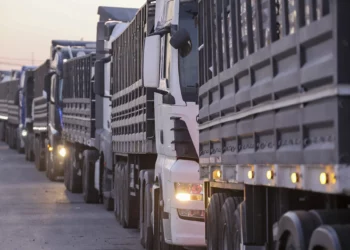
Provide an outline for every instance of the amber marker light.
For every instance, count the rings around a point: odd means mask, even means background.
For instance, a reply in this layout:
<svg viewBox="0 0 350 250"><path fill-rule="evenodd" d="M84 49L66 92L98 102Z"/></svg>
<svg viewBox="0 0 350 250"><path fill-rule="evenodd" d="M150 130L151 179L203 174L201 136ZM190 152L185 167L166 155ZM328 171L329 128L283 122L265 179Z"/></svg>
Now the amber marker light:
<svg viewBox="0 0 350 250"><path fill-rule="evenodd" d="M213 179L216 179L214 180L219 179L221 178L221 171L220 170L217 170L213 171Z"/></svg>
<svg viewBox="0 0 350 250"><path fill-rule="evenodd" d="M248 177L249 179L253 179L254 177L254 171L250 170L248 172Z"/></svg>
<svg viewBox="0 0 350 250"><path fill-rule="evenodd" d="M330 179L330 183L332 184L336 184L336 175L333 173L332 172Z"/></svg>
<svg viewBox="0 0 350 250"><path fill-rule="evenodd" d="M323 171L320 175L319 179L321 184L324 185L328 183L328 178L329 180L328 175L328 174L324 172Z"/></svg>
<svg viewBox="0 0 350 250"><path fill-rule="evenodd" d="M273 179L274 175L274 174L272 170L268 170L266 173L266 176L268 180L269 180Z"/></svg>
<svg viewBox="0 0 350 250"><path fill-rule="evenodd" d="M295 184L295 183L299 182L299 174L295 172L293 174L292 172L290 179L291 177L291 182Z"/></svg>

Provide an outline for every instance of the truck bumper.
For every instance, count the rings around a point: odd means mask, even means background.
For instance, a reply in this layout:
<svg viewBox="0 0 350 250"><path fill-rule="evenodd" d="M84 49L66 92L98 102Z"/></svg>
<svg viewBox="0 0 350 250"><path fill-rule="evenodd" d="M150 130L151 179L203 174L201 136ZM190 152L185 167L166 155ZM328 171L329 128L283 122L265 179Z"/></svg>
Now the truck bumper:
<svg viewBox="0 0 350 250"><path fill-rule="evenodd" d="M53 165L56 171L60 173L64 171L64 158L59 156L56 152L50 152L50 155L51 161L55 164Z"/></svg>
<svg viewBox="0 0 350 250"><path fill-rule="evenodd" d="M167 197L169 197L167 204L170 205L164 210L170 213L168 224L164 220L164 230L169 230L165 236L167 243L176 245L187 246L206 246L205 237L205 230L204 215L202 219L190 217L184 217L179 215L179 210L191 210L202 211L203 215L205 209L203 200L195 200L181 201L176 199L175 183L202 184L199 177L199 165L197 162L188 160L176 160L171 167L169 180L166 185Z"/></svg>
<svg viewBox="0 0 350 250"><path fill-rule="evenodd" d="M205 223L201 221L193 221L180 218L176 208L171 208L171 217L170 221L172 237L171 243L175 245L188 246L206 246L205 237Z"/></svg>

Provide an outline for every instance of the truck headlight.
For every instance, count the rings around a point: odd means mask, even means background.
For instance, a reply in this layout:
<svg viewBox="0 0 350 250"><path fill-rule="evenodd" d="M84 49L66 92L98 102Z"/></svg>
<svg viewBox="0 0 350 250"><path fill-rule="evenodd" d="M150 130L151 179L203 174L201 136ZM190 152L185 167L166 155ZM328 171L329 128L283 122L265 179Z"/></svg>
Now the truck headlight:
<svg viewBox="0 0 350 250"><path fill-rule="evenodd" d="M27 130L23 129L21 133L22 137L26 137L28 134Z"/></svg>
<svg viewBox="0 0 350 250"><path fill-rule="evenodd" d="M182 183L175 183L175 198L180 201L199 201L203 200L203 186L202 184Z"/></svg>
<svg viewBox="0 0 350 250"><path fill-rule="evenodd" d="M61 146L58 148L58 152L61 157L65 157L67 153L67 149L66 151L65 147Z"/></svg>

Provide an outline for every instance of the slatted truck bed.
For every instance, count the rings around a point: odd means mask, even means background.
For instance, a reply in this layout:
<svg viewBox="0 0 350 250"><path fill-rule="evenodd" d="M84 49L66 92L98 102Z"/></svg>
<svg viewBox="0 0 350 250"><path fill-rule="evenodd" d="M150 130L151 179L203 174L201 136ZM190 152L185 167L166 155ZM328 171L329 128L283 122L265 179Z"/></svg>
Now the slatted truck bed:
<svg viewBox="0 0 350 250"><path fill-rule="evenodd" d="M349 165L350 135L348 131L349 124L349 88L350 76L348 68L350 57L349 49L350 33L345 23L349 23L350 2L326 0L318 1L283 0L273 1L262 0L220 1L200 0L199 5L199 114L200 174L205 183L205 204L207 211L206 236L210 249L223 249L226 245L231 249L308 249L350 249L349 241L345 236L350 234L349 185L350 170Z"/></svg>

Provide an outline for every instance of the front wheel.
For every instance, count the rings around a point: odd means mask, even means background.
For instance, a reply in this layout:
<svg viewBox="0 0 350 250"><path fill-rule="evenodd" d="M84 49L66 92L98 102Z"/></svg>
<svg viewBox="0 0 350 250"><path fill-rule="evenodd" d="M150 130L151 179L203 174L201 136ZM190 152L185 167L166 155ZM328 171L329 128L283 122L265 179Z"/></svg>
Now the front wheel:
<svg viewBox="0 0 350 250"><path fill-rule="evenodd" d="M83 152L83 156L82 177L82 188L84 201L87 203L98 203L99 201L99 197L98 192L95 188L94 184L95 168L95 162L94 162L97 157L95 151L91 150L86 150Z"/></svg>
<svg viewBox="0 0 350 250"><path fill-rule="evenodd" d="M101 184L101 198L104 206L107 211L114 211L114 202L112 198L111 196L110 198L111 189L111 185L110 187L111 182L111 178L109 178L109 170L105 168L102 168L103 170ZM110 196L105 197L106 193L110 194L108 195Z"/></svg>
<svg viewBox="0 0 350 250"><path fill-rule="evenodd" d="M17 133L17 142L16 140L17 144L16 142L17 151L19 154L23 154L24 152L24 148L21 147L21 137L20 133Z"/></svg>
<svg viewBox="0 0 350 250"><path fill-rule="evenodd" d="M53 152L51 151L45 150L46 168L46 174L47 178L51 181L56 181L58 175L56 169L55 171L53 156Z"/></svg>
<svg viewBox="0 0 350 250"><path fill-rule="evenodd" d="M35 139L35 143L34 147L35 151L35 165L37 170L40 171L44 171L46 167L45 166L45 158L42 157L41 148L41 141L39 137L36 137Z"/></svg>
<svg viewBox="0 0 350 250"><path fill-rule="evenodd" d="M71 191L73 193L81 193L82 191L82 173L81 168L82 170L82 161L78 158L76 150L74 150L71 146L71 150L69 165L69 177L70 175L69 182L69 191Z"/></svg>
<svg viewBox="0 0 350 250"><path fill-rule="evenodd" d="M155 221L154 226L155 224L154 233L154 241L153 239L154 245L154 249L157 250L182 250L184 249L180 246L171 245L166 243L164 235L163 219L164 207L164 203L162 195L162 190L158 188L158 191L156 191L158 198L159 199L154 199L158 202L155 205L156 210L155 211Z"/></svg>

